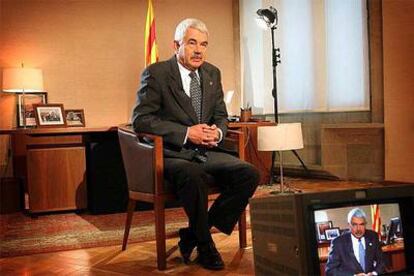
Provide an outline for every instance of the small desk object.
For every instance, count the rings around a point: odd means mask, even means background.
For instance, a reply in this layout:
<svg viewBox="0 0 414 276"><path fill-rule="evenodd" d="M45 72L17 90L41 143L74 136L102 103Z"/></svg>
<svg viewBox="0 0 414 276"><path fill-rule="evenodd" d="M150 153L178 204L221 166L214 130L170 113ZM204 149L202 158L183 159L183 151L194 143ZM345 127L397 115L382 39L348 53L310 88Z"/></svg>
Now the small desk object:
<svg viewBox="0 0 414 276"><path fill-rule="evenodd" d="M269 183L269 173L271 165L272 159L272 152L263 152L257 150L257 128L261 126L269 126L276 125L272 122L266 121L254 121L252 122L230 122L228 125L229 128L239 130L244 132L245 140L245 155L246 161L254 165L260 172L261 177L260 184L265 184Z"/></svg>

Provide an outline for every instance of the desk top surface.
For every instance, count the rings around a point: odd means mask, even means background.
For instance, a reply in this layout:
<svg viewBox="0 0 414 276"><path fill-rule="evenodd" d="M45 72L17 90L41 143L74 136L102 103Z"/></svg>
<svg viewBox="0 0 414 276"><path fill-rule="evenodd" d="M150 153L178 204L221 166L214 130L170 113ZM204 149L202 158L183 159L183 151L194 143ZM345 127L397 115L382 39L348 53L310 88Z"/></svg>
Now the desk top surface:
<svg viewBox="0 0 414 276"><path fill-rule="evenodd" d="M43 128L22 128L4 129L0 129L0 134L19 134L32 135L55 134L68 134L83 133L104 132L117 131L118 126L105 126L103 127L63 127L59 128L55 127L51 128L47 127Z"/></svg>
<svg viewBox="0 0 414 276"><path fill-rule="evenodd" d="M106 132L117 131L118 126L103 126L99 127L45 127L23 128L0 129L0 135L20 134L31 135L58 134L66 134L85 133L102 132ZM229 128L250 127L264 126L271 125L275 123L267 121L254 121L252 122L229 122L228 126ZM124 124L119 126L125 126Z"/></svg>
<svg viewBox="0 0 414 276"><path fill-rule="evenodd" d="M266 121L252 121L250 122L229 122L228 125L229 128L248 127L267 126L275 125L275 123L274 122Z"/></svg>

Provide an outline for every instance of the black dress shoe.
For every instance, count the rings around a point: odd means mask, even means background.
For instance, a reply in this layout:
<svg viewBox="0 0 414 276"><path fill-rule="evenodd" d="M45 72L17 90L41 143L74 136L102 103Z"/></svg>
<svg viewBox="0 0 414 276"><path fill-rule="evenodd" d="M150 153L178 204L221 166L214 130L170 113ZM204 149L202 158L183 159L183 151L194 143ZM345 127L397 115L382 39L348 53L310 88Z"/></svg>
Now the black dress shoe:
<svg viewBox="0 0 414 276"><path fill-rule="evenodd" d="M198 255L197 260L200 265L207 269L214 270L220 270L224 269L224 263L219 252L217 250L213 241L211 241L211 242L203 244L198 245L197 249L198 251Z"/></svg>
<svg viewBox="0 0 414 276"><path fill-rule="evenodd" d="M178 244L179 250L185 264L191 263L190 262L190 257L192 252L196 246L197 245L197 241L194 235L190 230L189 228L181 228L179 231L180 242L179 240Z"/></svg>

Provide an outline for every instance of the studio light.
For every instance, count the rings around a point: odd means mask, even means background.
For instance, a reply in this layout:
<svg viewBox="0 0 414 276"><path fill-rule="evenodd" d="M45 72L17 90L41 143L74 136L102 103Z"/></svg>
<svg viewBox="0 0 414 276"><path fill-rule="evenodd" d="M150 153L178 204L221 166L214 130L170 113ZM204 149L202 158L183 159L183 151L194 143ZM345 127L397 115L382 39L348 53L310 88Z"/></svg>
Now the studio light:
<svg viewBox="0 0 414 276"><path fill-rule="evenodd" d="M257 20L258 24L262 27L267 27L272 28L276 26L278 22L277 10L271 6L267 9L261 9L257 10L257 14L258 16Z"/></svg>

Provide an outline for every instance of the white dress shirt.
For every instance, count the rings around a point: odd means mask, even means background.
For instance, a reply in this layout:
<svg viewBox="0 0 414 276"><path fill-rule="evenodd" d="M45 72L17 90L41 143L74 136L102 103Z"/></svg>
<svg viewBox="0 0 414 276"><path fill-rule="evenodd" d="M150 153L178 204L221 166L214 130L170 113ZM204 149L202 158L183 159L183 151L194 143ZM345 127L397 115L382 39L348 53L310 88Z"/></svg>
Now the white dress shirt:
<svg viewBox="0 0 414 276"><path fill-rule="evenodd" d="M183 88L185 92L188 97L191 97L190 90L191 77L190 76L191 71L186 68L178 62L177 61L178 65L180 74L182 82ZM199 84L200 84L200 77L197 69L195 72L196 73Z"/></svg>
<svg viewBox="0 0 414 276"><path fill-rule="evenodd" d="M360 263L359 256L359 239L355 237L351 233L352 245L354 254L359 263ZM364 248L365 251L366 249L365 239L363 236L361 239L362 244Z"/></svg>
<svg viewBox="0 0 414 276"><path fill-rule="evenodd" d="M178 66L184 91L188 97L191 97L190 90L191 77L190 76L191 71L186 68L181 64L177 61ZM218 143L221 142L223 134L222 130L219 128L216 129L219 131L219 139ZM184 145L187 141L188 137L189 128L187 128L187 132L183 143ZM200 78L198 70L196 70L195 73L196 73L199 84L200 86Z"/></svg>

